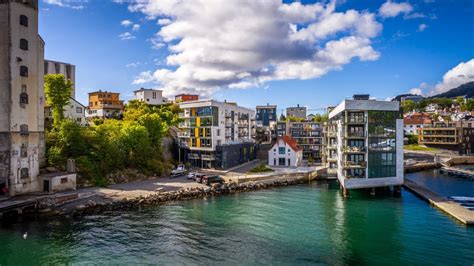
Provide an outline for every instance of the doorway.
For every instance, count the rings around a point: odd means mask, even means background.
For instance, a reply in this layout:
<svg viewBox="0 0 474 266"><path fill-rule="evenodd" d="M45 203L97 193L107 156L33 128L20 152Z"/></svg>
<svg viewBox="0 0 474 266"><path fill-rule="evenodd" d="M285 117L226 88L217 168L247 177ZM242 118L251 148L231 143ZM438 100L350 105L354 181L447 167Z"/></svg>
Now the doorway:
<svg viewBox="0 0 474 266"><path fill-rule="evenodd" d="M50 191L49 188L49 180L44 180L43 183L43 190L44 192L48 192Z"/></svg>

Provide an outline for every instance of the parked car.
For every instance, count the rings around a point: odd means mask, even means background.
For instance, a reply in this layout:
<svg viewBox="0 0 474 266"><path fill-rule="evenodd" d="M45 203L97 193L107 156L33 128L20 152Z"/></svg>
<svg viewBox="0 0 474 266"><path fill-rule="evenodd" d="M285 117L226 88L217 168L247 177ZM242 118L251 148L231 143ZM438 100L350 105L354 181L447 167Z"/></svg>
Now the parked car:
<svg viewBox="0 0 474 266"><path fill-rule="evenodd" d="M213 175L215 176L207 176L203 177L202 182L203 184L210 185L214 183L224 184L224 179L221 177L217 175Z"/></svg>
<svg viewBox="0 0 474 266"><path fill-rule="evenodd" d="M187 179L190 180L195 180L197 173L193 172L187 174Z"/></svg>
<svg viewBox="0 0 474 266"><path fill-rule="evenodd" d="M170 178L177 177L183 175L187 173L187 171L184 165L182 164L181 164L176 167L177 168L171 171L171 175Z"/></svg>
<svg viewBox="0 0 474 266"><path fill-rule="evenodd" d="M199 183L202 183L203 178L207 176L203 174L197 174L196 173L195 178L194 180Z"/></svg>

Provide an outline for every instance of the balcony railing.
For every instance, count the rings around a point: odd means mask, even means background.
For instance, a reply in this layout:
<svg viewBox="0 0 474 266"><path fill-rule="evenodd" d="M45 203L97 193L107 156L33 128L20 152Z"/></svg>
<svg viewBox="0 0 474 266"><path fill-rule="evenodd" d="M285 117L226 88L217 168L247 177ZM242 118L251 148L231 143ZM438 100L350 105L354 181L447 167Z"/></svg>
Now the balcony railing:
<svg viewBox="0 0 474 266"><path fill-rule="evenodd" d="M328 137L333 138L337 136L336 132L329 131L327 134Z"/></svg>
<svg viewBox="0 0 474 266"><path fill-rule="evenodd" d="M365 123L366 121L365 117L363 116L358 117L358 116L356 117L347 117L347 123Z"/></svg>
<svg viewBox="0 0 474 266"><path fill-rule="evenodd" d="M364 161L355 162L353 161L345 161L343 165L345 165L343 166L347 168L356 167L365 168L366 166L366 162Z"/></svg>
<svg viewBox="0 0 474 266"><path fill-rule="evenodd" d="M202 154L201 157L202 160L215 160L215 156L213 155Z"/></svg>
<svg viewBox="0 0 474 266"><path fill-rule="evenodd" d="M364 138L366 135L364 131L348 131L346 134L347 137L357 137Z"/></svg>
<svg viewBox="0 0 474 266"><path fill-rule="evenodd" d="M233 127L234 126L232 122L226 122L225 125L225 127Z"/></svg>
<svg viewBox="0 0 474 266"><path fill-rule="evenodd" d="M344 147L343 151L348 153L353 152L357 153L359 152L361 153L366 151L366 147L354 147L356 146L350 147L352 146L348 146Z"/></svg>
<svg viewBox="0 0 474 266"><path fill-rule="evenodd" d="M178 132L178 137L185 138L190 137L190 132Z"/></svg>

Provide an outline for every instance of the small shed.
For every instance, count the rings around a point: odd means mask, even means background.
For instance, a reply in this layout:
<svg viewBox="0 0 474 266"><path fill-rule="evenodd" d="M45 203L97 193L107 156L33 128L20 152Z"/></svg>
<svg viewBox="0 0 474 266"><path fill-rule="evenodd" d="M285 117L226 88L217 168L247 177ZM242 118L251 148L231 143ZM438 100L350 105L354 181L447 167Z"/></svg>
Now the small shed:
<svg viewBox="0 0 474 266"><path fill-rule="evenodd" d="M52 193L65 191L76 190L76 173L62 172L54 172L40 175L39 179L41 183L40 184L41 188L43 192Z"/></svg>

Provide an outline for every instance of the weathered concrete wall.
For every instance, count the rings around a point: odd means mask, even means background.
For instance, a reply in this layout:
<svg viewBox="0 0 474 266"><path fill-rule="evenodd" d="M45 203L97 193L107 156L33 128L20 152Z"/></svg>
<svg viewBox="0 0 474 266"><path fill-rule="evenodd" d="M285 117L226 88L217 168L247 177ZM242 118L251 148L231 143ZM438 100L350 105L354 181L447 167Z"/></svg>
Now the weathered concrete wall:
<svg viewBox="0 0 474 266"><path fill-rule="evenodd" d="M70 173L66 174L58 173L58 175L54 175L40 176L41 190L43 190L43 185L45 180L49 181L49 191L52 192L58 192L72 190L76 190L76 173Z"/></svg>
<svg viewBox="0 0 474 266"><path fill-rule="evenodd" d="M453 165L470 164L474 164L474 156L462 156L458 157L452 158L447 161L446 160L446 164L450 166Z"/></svg>

